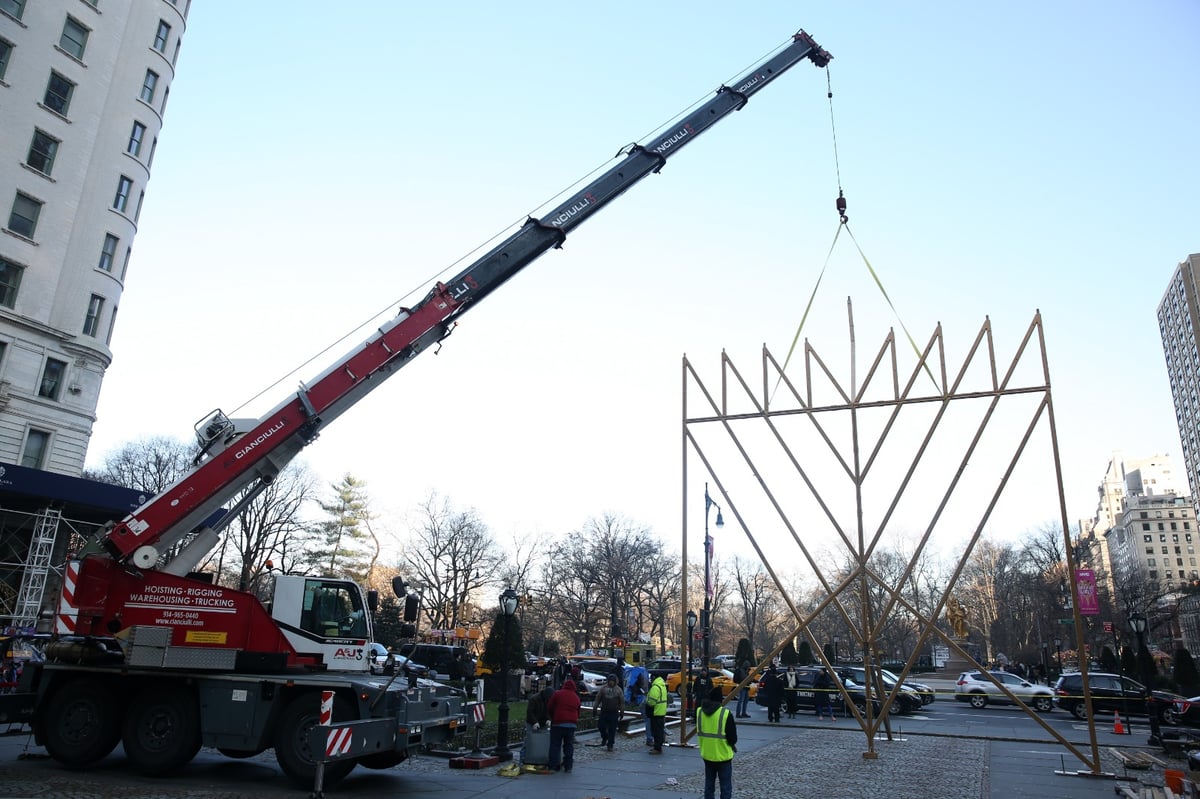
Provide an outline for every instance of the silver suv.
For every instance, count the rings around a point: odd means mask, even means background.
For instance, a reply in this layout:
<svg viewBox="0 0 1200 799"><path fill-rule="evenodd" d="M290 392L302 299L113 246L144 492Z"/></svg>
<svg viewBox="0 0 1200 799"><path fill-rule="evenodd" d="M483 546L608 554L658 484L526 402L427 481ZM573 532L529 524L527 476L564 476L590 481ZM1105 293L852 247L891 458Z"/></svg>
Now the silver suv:
<svg viewBox="0 0 1200 799"><path fill-rule="evenodd" d="M955 700L967 702L974 708L982 708L991 703L1003 704L1012 703L1008 696L981 671L971 671L960 674L956 682ZM1025 703L1040 712L1050 712L1054 706L1054 694L1051 688L1031 683L1014 674L1002 671L990 672L992 677Z"/></svg>

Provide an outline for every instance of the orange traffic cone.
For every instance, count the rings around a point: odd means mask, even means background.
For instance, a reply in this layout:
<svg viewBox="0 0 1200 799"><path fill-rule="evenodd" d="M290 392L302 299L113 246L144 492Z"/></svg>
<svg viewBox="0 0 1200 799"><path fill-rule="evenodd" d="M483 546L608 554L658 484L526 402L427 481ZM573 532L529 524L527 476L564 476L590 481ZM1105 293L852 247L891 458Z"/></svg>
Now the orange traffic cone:
<svg viewBox="0 0 1200 799"><path fill-rule="evenodd" d="M1123 735L1126 733L1120 717L1119 712L1114 712L1114 725L1113 730L1114 734Z"/></svg>

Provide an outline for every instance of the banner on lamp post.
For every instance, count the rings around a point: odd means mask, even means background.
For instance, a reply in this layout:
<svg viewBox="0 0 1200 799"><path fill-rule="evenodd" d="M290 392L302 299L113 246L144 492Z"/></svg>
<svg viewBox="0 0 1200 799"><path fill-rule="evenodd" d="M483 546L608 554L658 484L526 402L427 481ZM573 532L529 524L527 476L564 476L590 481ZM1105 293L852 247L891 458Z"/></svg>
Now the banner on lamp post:
<svg viewBox="0 0 1200 799"><path fill-rule="evenodd" d="M1094 569L1076 569L1075 576L1077 606L1081 615L1098 615L1100 611Z"/></svg>

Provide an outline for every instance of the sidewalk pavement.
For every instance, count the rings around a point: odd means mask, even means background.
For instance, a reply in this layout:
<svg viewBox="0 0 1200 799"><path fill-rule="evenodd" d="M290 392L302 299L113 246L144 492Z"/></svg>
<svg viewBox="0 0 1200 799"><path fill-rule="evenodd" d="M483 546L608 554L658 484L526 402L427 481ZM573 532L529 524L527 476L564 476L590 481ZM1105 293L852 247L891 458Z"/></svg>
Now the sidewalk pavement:
<svg viewBox="0 0 1200 799"><path fill-rule="evenodd" d="M1063 748L1045 741L1007 740L897 732L891 740L878 740L869 759L864 734L853 720L819 721L810 716L768 725L759 716L738 722L739 741L734 770L735 799L860 799L867 796L893 799L990 799L994 797L1053 797L1057 799L1097 799L1111 796L1125 774L1114 757L1106 752L1102 764L1111 777L1074 776L1082 764ZM703 769L697 748L672 745L660 756L649 756L641 731L619 737L615 752L606 752L593 732L579 736L574 772L501 777L497 766L476 770L450 769L443 759L420 757L383 772L358 768L338 786L328 791L329 796L352 795L359 799L401 795L415 799L699 799L702 795ZM307 795L286 782L269 752L249 760L231 760L207 749L177 775L156 780L128 773L119 750L92 770L71 772L42 757L17 759L28 744L25 738L0 738L0 796L75 799L277 799ZM1162 770L1133 773L1146 784L1163 785ZM669 742L678 742L678 730L669 730Z"/></svg>

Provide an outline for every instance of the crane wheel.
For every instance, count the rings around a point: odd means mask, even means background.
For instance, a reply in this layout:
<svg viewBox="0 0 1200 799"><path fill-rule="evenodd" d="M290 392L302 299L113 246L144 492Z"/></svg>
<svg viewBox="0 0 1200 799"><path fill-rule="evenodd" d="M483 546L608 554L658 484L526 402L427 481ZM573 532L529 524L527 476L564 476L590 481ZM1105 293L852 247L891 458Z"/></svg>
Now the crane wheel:
<svg viewBox="0 0 1200 799"><path fill-rule="evenodd" d="M283 771L297 787L311 789L315 778L317 753L312 750L309 740L311 730L320 723L320 693L309 692L296 695L284 709L275 728L274 747L277 761ZM341 760L325 764L323 783L326 788L332 787L352 771L356 764L356 760ZM349 702L338 695L335 699L332 717L333 721L347 721L356 717Z"/></svg>
<svg viewBox="0 0 1200 799"><path fill-rule="evenodd" d="M126 712L122 733L122 741L127 756L137 770L146 775L157 776L171 773L191 761L199 750L201 741L197 699L189 689L181 685L153 684L138 692Z"/></svg>
<svg viewBox="0 0 1200 799"><path fill-rule="evenodd" d="M70 768L82 768L101 760L113 751L120 739L121 725L121 695L110 681L92 678L68 680L48 698L37 724L42 731L43 742L50 756L58 762Z"/></svg>

